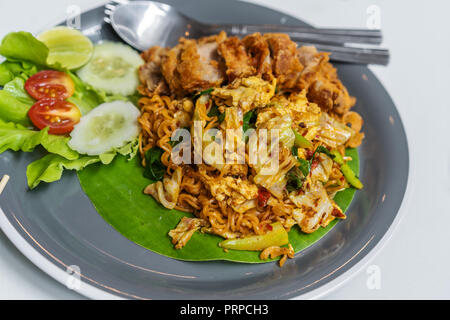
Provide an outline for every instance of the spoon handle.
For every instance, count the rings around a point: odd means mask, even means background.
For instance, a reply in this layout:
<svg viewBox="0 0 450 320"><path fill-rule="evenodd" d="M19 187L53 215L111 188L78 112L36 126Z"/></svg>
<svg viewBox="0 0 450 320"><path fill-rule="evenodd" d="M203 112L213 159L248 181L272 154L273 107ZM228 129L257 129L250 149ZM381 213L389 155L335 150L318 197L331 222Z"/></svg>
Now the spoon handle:
<svg viewBox="0 0 450 320"><path fill-rule="evenodd" d="M215 34L223 30L229 35L244 36L257 32L264 33L287 33L293 41L320 42L334 44L354 43L373 44L381 44L383 38L381 30L359 29L340 29L320 28L280 25L267 25L231 24L221 24L217 25L205 25L204 32L210 34Z"/></svg>

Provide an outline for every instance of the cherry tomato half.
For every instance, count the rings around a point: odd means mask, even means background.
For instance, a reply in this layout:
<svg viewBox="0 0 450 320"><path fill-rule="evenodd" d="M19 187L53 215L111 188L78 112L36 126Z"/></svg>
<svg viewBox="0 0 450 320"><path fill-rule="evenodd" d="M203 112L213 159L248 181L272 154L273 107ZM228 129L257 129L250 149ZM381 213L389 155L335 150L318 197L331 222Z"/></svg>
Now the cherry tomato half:
<svg viewBox="0 0 450 320"><path fill-rule="evenodd" d="M74 94L75 89L75 85L73 81L69 75L63 72L57 71L49 70L47 71L42 71L37 73L28 79L25 84L25 89L31 96L37 100L40 100L46 98L53 98L57 99L64 100L70 97Z"/></svg>
<svg viewBox="0 0 450 320"><path fill-rule="evenodd" d="M81 117L81 113L77 106L67 101L56 99L50 99L46 98L39 101L32 106L28 113L29 117L34 125L41 130L49 126L49 134L63 135L71 132L76 124L79 123Z"/></svg>

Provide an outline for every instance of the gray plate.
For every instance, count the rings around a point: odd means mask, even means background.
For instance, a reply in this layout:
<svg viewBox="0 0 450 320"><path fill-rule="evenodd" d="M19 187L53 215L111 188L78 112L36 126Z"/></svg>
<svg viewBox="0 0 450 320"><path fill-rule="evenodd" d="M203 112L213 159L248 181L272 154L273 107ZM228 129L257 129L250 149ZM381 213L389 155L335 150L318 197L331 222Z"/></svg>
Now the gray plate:
<svg viewBox="0 0 450 320"><path fill-rule="evenodd" d="M405 193L408 178L409 158L406 135L400 118L392 101L388 94L369 69L363 66L343 64L335 64L343 82L358 100L356 109L365 119L366 140L360 149L361 161L361 178L366 188L358 193L348 212L348 219L339 223L336 227L317 243L299 254L281 269L274 263L254 265L220 262L182 262L161 256L136 245L119 234L98 215L90 201L82 191L75 173L67 172L60 182L41 186L33 192L27 190L25 172L28 164L42 155L38 152L29 154L7 152L0 157L0 173L9 174L12 178L0 200L0 205L11 225L26 242L61 271L65 272L67 265L79 266L85 283L120 297L129 298L182 299L285 299L309 293L337 278L368 255L383 237L395 219ZM278 12L251 4L233 1L207 0L174 0L165 2L174 5L187 14L205 22L248 23L278 23L284 17L287 24L303 24L302 22ZM103 8L98 8L82 14L83 31L89 29L92 40L97 41L102 39L119 40L109 25L103 24Z"/></svg>

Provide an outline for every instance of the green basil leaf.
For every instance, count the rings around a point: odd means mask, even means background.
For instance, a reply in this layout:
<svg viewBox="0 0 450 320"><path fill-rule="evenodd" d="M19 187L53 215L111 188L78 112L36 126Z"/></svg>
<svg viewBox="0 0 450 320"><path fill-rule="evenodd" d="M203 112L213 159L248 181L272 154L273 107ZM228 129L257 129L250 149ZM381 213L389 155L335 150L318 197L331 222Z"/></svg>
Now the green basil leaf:
<svg viewBox="0 0 450 320"><path fill-rule="evenodd" d="M290 170L287 175L288 182L287 183L286 189L290 192L300 190L303 186L304 180L305 182L305 177L300 169L296 167Z"/></svg>
<svg viewBox="0 0 450 320"><path fill-rule="evenodd" d="M146 167L144 173L144 177L151 180L151 183L155 183L162 180L166 171L166 167L162 164L161 159L162 155L164 154L164 150L158 147L154 147L148 151L145 156L146 158Z"/></svg>
<svg viewBox="0 0 450 320"><path fill-rule="evenodd" d="M208 94L212 93L214 90L214 88L210 88L210 89L205 90L193 95L193 97L192 97L194 101L195 101L202 96Z"/></svg>
<svg viewBox="0 0 450 320"><path fill-rule="evenodd" d="M294 147L291 148L292 155L297 158L298 156L298 148L294 146Z"/></svg>
<svg viewBox="0 0 450 320"><path fill-rule="evenodd" d="M332 159L336 158L335 157L327 148L323 146L319 146L316 150L314 155L312 159L314 159L314 158L317 153L321 153L325 154Z"/></svg>
<svg viewBox="0 0 450 320"><path fill-rule="evenodd" d="M257 114L256 110L251 110L244 115L243 120L243 130L244 134L250 129L255 129L256 125L257 118ZM245 138L245 142L248 142L249 138L249 136L246 136Z"/></svg>
<svg viewBox="0 0 450 320"><path fill-rule="evenodd" d="M225 111L224 113L220 113L218 106L214 104L210 111L209 110L208 117L217 117L218 119L219 124L223 122L225 119Z"/></svg>
<svg viewBox="0 0 450 320"><path fill-rule="evenodd" d="M244 115L243 122L243 126L244 134L248 129L252 128L255 128L255 126L257 119L257 114L256 110L253 110L248 112Z"/></svg>

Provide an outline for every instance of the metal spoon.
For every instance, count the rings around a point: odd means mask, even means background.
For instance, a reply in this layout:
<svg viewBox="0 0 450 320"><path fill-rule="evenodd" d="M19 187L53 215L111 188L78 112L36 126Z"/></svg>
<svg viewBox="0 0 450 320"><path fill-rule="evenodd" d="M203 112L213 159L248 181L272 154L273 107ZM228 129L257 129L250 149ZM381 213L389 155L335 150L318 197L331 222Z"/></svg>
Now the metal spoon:
<svg viewBox="0 0 450 320"><path fill-rule="evenodd" d="M167 47L176 45L180 37L193 38L198 38L208 35L215 34L223 30L230 35L244 36L256 32L279 32L289 34L292 40L317 46L326 45L327 51L332 53L331 60L358 63L388 64L389 54L388 50L379 49L346 47L342 45L346 43L362 43L379 44L383 38L380 30L328 29L320 29L308 27L301 27L278 25L234 25L228 24L212 25L199 22L186 16L170 5L149 1L133 1L121 3L117 5L111 4L106 5L106 21L111 23L114 29L123 40L140 51L144 51L153 46ZM118 0L114 2L124 2Z"/></svg>

